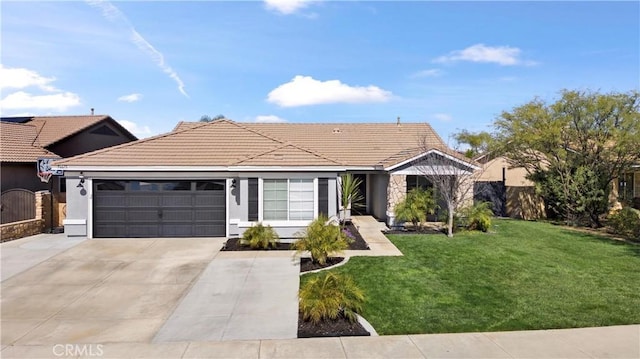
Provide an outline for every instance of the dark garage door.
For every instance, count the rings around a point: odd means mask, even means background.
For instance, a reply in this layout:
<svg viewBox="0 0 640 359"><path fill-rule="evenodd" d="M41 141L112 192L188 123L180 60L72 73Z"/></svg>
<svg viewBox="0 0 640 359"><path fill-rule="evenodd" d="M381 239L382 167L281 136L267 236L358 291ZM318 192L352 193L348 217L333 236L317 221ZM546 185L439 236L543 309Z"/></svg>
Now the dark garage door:
<svg viewBox="0 0 640 359"><path fill-rule="evenodd" d="M189 181L130 181L94 180L93 221L95 237L220 237L226 235L225 180Z"/></svg>

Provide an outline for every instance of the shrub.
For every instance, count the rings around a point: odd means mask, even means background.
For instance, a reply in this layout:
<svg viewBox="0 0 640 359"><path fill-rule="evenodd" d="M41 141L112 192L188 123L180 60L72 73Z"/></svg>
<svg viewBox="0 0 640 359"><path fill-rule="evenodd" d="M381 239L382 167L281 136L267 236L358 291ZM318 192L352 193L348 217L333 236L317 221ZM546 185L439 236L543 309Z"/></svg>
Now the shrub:
<svg viewBox="0 0 640 359"><path fill-rule="evenodd" d="M628 237L635 240L640 240L640 211L633 209L629 207L625 207L609 216L609 224L615 233L621 235Z"/></svg>
<svg viewBox="0 0 640 359"><path fill-rule="evenodd" d="M338 253L348 248L350 242L348 237L344 231L338 226L327 223L328 219L325 215L321 215L316 219L303 231L297 234L300 238L292 244L292 248L298 252L310 251L312 262L324 265L330 254Z"/></svg>
<svg viewBox="0 0 640 359"><path fill-rule="evenodd" d="M493 214L490 202L477 202L472 206L464 208L460 211L460 215L463 217L464 227L469 230L479 230L484 232L488 231L490 227Z"/></svg>
<svg viewBox="0 0 640 359"><path fill-rule="evenodd" d="M426 220L426 215L434 213L437 205L431 190L426 190L419 188L414 188L408 192L405 198L395 206L394 210L396 218L401 221L410 221L413 225L414 228L418 228L418 224Z"/></svg>
<svg viewBox="0 0 640 359"><path fill-rule="evenodd" d="M300 310L304 320L316 323L325 320L332 320L336 319L341 315L352 322L357 320L357 313L361 311L365 298L362 291L350 276L336 274L332 272L326 272L311 279L301 287L299 295L300 301Z"/></svg>
<svg viewBox="0 0 640 359"><path fill-rule="evenodd" d="M279 242L279 238L277 234L274 229L270 226L264 226L261 222L245 230L245 231L240 241L240 245L247 245L254 249L264 249L275 248Z"/></svg>

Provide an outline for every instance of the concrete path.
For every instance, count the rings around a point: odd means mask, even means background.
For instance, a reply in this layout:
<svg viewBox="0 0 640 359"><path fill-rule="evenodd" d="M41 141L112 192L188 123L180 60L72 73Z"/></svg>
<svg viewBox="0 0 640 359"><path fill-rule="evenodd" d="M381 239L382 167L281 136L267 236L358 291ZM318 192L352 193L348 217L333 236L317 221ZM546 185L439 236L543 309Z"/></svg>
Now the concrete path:
<svg viewBox="0 0 640 359"><path fill-rule="evenodd" d="M348 256L402 256L403 254L395 246L381 231L388 228L386 226L383 222L378 222L373 216L352 216L352 223L357 227L359 232L369 246L370 250L351 250L345 251Z"/></svg>
<svg viewBox="0 0 640 359"><path fill-rule="evenodd" d="M297 295L299 284L299 262L293 263L292 252L287 251L271 252L220 252L208 266L155 337L154 342L227 340L246 339L278 339L297 338L298 305Z"/></svg>
<svg viewBox="0 0 640 359"><path fill-rule="evenodd" d="M377 337L355 337L267 340L155 343L92 343L70 347L80 357L131 358L252 358L260 359L277 358L473 358L599 358L640 359L640 325L593 328L508 332L385 336ZM1 351L2 358L37 358L60 357L63 347L50 344L33 346L10 346ZM63 355L70 358L75 355Z"/></svg>
<svg viewBox="0 0 640 359"><path fill-rule="evenodd" d="M36 265L78 244L86 240L86 237L68 237L64 234L39 234L32 236L3 243L0 247L0 281L3 281Z"/></svg>

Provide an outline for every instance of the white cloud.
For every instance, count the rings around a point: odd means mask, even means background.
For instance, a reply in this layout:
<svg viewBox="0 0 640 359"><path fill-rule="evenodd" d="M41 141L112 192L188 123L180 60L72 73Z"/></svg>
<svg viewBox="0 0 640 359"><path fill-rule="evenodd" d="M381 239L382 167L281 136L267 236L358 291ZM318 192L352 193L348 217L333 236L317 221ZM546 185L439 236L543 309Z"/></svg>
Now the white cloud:
<svg viewBox="0 0 640 359"><path fill-rule="evenodd" d="M70 92L62 92L54 94L40 95L33 95L23 91L19 91L8 95L0 101L0 107L4 110L27 109L50 110L61 112L65 111L69 108L80 105L80 99L78 95Z"/></svg>
<svg viewBox="0 0 640 359"><path fill-rule="evenodd" d="M450 114L442 113L437 113L432 115L432 117L437 120L443 122L449 122L453 120L453 118Z"/></svg>
<svg viewBox="0 0 640 359"><path fill-rule="evenodd" d="M354 86L350 86L342 83L338 80L320 81L316 80L309 76L303 76L297 75L290 82L283 84L271 91L268 95L267 101L278 105L282 107L292 107L310 105L336 103L352 103L385 102L391 98L392 93L372 85L366 87Z"/></svg>
<svg viewBox="0 0 640 359"><path fill-rule="evenodd" d="M265 5L267 9L275 11L285 15L289 15L309 6L313 1L309 0L264 0Z"/></svg>
<svg viewBox="0 0 640 359"><path fill-rule="evenodd" d="M20 91L10 93L0 100L0 107L3 111L8 110L36 110L41 111L45 110L61 112L81 104L80 97L75 93L59 90L51 84L56 80L55 77L48 77L41 75L37 72L26 68L8 68L0 64L0 88L4 89L18 89L35 88L41 92L44 90L45 94L34 94L30 92Z"/></svg>
<svg viewBox="0 0 640 359"><path fill-rule="evenodd" d="M436 77L441 76L445 73L442 70L434 68L435 69L430 69L419 71L411 75L411 77L417 78L424 77Z"/></svg>
<svg viewBox="0 0 640 359"><path fill-rule="evenodd" d="M103 16L110 21L126 27L130 33L130 40L141 50L147 53L161 70L177 83L178 89L185 97L189 97L185 90L185 85L177 73L164 61L164 55L149 43L133 26L125 15L116 7L108 1L102 0L87 0L88 4L102 11Z"/></svg>
<svg viewBox="0 0 640 359"><path fill-rule="evenodd" d="M0 79L3 79L0 83L0 89L10 88L21 89L33 86L36 86L42 90L51 92L58 90L49 84L56 79L53 77L46 77L42 76L35 71L24 68L8 68L0 64Z"/></svg>
<svg viewBox="0 0 640 359"><path fill-rule="evenodd" d="M476 44L461 50L452 51L447 55L436 58L433 61L437 63L447 63L461 61L466 61L484 63L496 63L503 66L524 65L532 65L536 63L529 61L523 61L520 57L522 51L518 48L506 46L500 46L492 47L481 44Z"/></svg>
<svg viewBox="0 0 640 359"><path fill-rule="evenodd" d="M125 102L132 103L138 101L142 98L142 95L138 93L133 93L131 94L122 96L117 99L117 101L121 102Z"/></svg>
<svg viewBox="0 0 640 359"><path fill-rule="evenodd" d="M284 119L274 115L260 115L255 117L255 122L262 123L283 123L288 121Z"/></svg>
<svg viewBox="0 0 640 359"><path fill-rule="evenodd" d="M140 139L154 135L154 134L148 126L141 126L132 121L124 120L117 120L117 122L130 132Z"/></svg>

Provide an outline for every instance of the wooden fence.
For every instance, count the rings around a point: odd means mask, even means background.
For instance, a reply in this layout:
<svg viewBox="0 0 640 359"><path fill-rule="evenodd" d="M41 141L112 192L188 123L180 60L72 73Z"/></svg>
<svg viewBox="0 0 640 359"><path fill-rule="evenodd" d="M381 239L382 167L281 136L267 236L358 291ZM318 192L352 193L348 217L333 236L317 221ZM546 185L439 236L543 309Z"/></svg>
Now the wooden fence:
<svg viewBox="0 0 640 359"><path fill-rule="evenodd" d="M35 193L25 189L11 189L4 192L0 195L0 203L1 222L2 224L26 220L35 218L36 212Z"/></svg>

